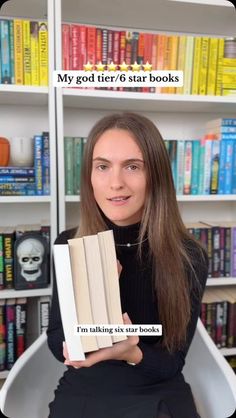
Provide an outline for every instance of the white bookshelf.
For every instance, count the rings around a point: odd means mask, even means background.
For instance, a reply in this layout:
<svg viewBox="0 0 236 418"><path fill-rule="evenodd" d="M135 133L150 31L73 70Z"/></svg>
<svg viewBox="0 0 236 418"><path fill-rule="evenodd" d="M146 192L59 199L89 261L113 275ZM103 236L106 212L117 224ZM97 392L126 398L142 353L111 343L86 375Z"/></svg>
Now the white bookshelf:
<svg viewBox="0 0 236 418"><path fill-rule="evenodd" d="M0 117L1 135L7 138L23 136L33 137L33 135L42 133L44 131L49 131L50 139L50 180L51 192L50 196L0 196L0 226L15 226L19 224L39 224L41 220L47 223L50 227L51 243L57 235L57 202L56 163L56 142L55 103L54 88L51 81L54 65L54 2L49 0L44 0L42 3L35 0L22 0L20 3L16 2L6 2L1 9L1 18L15 18L35 20L48 20L49 47L49 76L50 78L49 87L16 85L0 85ZM0 299L4 299L24 297L29 298L30 303L34 305L36 310L38 301L40 297L50 297L52 293L52 285L50 284L47 288L24 290L5 289L0 291ZM9 371L4 371L0 373L0 379L4 379L8 375ZM36 324L31 327L37 329Z"/></svg>
<svg viewBox="0 0 236 418"><path fill-rule="evenodd" d="M236 97L158 94L148 93L74 89L70 88L56 88L58 148L59 196L59 230L76 226L78 221L79 196L65 196L64 173L64 136L77 136L86 137L91 128L97 120L109 113L116 111L133 111L142 113L151 119L158 127L164 139L194 139L202 137L204 125L208 120L223 117L235 117ZM66 2L59 0L55 0L56 58L56 69L61 71L61 23L65 22L99 26L117 30L150 31L154 33L181 34L222 37L235 36L235 9L230 2L222 0L149 0L145 2L138 0L112 2L105 0L98 2L94 0L70 0ZM186 195L177 197L181 214L185 222L210 221L236 221L236 195L209 195L199 196ZM207 286L236 286L236 278L225 278L207 279ZM236 349L230 349L234 354Z"/></svg>

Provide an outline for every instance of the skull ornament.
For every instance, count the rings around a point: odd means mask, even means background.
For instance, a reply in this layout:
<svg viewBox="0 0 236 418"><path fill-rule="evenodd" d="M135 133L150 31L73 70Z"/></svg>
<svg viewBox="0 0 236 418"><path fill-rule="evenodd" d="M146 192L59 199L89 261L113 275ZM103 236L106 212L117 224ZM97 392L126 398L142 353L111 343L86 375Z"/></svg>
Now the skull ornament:
<svg viewBox="0 0 236 418"><path fill-rule="evenodd" d="M19 245L17 249L17 255L18 261L21 267L21 274L27 282L31 282L35 280L42 275L41 267L43 260L45 250L43 244L38 240L34 238L29 238L22 241Z"/></svg>

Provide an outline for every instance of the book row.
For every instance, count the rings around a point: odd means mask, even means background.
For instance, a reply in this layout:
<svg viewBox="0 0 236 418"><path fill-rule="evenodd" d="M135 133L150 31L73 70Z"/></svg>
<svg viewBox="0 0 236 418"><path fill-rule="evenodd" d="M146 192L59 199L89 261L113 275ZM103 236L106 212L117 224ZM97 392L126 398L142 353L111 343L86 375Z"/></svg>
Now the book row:
<svg viewBox="0 0 236 418"><path fill-rule="evenodd" d="M170 160L173 178L177 195L199 195L222 194L235 194L236 192L236 133L230 134L226 133L221 135L225 138L234 137L235 139L224 139L220 141L217 139L206 139L207 137L200 140L166 140L165 143Z"/></svg>
<svg viewBox="0 0 236 418"><path fill-rule="evenodd" d="M43 21L33 21L18 19L10 20L4 19L0 19L0 83L5 84L27 85L42 86L48 86L48 31L47 22Z"/></svg>
<svg viewBox="0 0 236 418"><path fill-rule="evenodd" d="M103 71L110 68L109 64L115 64L113 71L123 68L122 63L126 64L130 70L134 70L133 65L140 65L141 70L147 62L151 65L153 70L178 70L184 72L184 87L161 87L151 88L147 87L134 89L126 88L119 88L119 90L128 90L159 93L213 95L227 95L236 93L236 81L235 77L236 57L231 46L232 43L236 43L236 39L202 37L170 35L119 30L113 30L105 28L65 23L62 27L62 46L63 70L83 70L86 64L86 69Z"/></svg>
<svg viewBox="0 0 236 418"><path fill-rule="evenodd" d="M50 265L50 226L43 224L41 225L19 225L15 227L0 227L0 290L7 289L14 289L18 290L40 288L47 287L49 283Z"/></svg>
<svg viewBox="0 0 236 418"><path fill-rule="evenodd" d="M223 221L217 223L207 222L186 223L186 227L191 234L199 241L203 244L207 251L209 261L208 276L209 278L228 277L236 277L236 223Z"/></svg>
<svg viewBox="0 0 236 418"><path fill-rule="evenodd" d="M10 370L19 356L25 351L26 347L30 345L39 335L47 329L49 320L50 298L46 296L47 297L40 297L35 301L25 298L0 299L0 371L6 370ZM32 316L34 319L34 325L32 321Z"/></svg>
<svg viewBox="0 0 236 418"><path fill-rule="evenodd" d="M12 166L0 167L0 196L15 195L50 195L50 157L49 132L44 132L40 135L36 135L33 137L31 142L32 146L32 159L33 167L16 167ZM10 151L10 163L11 161L11 154L13 154L14 148L13 142L11 142ZM17 157L19 160L19 166L22 157L20 152L19 156L15 157L16 163L17 165Z"/></svg>
<svg viewBox="0 0 236 418"><path fill-rule="evenodd" d="M224 140L213 139L191 140L165 140L166 147L170 160L173 178L177 195L199 195L222 194L236 194L236 126L235 132L231 130L231 134L226 132L220 135ZM80 188L80 173L85 142L87 138L75 137L64 137L64 144L65 168L65 191L66 195L75 195L79 194ZM225 139L232 136L235 139Z"/></svg>
<svg viewBox="0 0 236 418"><path fill-rule="evenodd" d="M65 172L65 191L66 195L78 195L80 191L80 175L82 162L83 158L84 146L86 142L86 138L78 137L68 137L68 136L64 138L64 150Z"/></svg>
<svg viewBox="0 0 236 418"><path fill-rule="evenodd" d="M200 316L203 323L209 334L219 349L223 347L231 348L236 346L236 289L220 288L212 290L213 289L206 289L203 298L201 308L201 312Z"/></svg>

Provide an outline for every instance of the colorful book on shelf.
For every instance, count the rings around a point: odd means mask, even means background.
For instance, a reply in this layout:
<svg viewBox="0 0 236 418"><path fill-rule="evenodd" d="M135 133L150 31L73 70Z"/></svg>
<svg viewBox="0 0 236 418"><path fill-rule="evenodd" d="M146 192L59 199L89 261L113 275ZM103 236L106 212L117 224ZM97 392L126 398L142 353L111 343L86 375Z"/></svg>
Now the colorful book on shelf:
<svg viewBox="0 0 236 418"><path fill-rule="evenodd" d="M124 340L127 336L112 336L108 335L98 336L80 336L74 332L77 324L123 324L119 288L119 280L113 233L112 231L105 231L95 235L87 236L80 238L75 238L68 241L68 245L54 245L54 255L58 293L64 331L69 353L70 359L78 360L84 358L84 353L95 350L99 348L112 346L112 343Z"/></svg>

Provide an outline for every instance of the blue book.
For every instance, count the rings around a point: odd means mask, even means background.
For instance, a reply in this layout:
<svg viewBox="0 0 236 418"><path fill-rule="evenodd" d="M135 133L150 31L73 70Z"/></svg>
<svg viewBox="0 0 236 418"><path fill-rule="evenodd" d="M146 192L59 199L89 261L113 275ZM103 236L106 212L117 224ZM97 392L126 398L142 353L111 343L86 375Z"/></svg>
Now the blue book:
<svg viewBox="0 0 236 418"><path fill-rule="evenodd" d="M9 34L10 52L10 60L11 78L11 83L14 84L15 84L15 64L14 47L14 22L15 21L11 20L9 22Z"/></svg>
<svg viewBox="0 0 236 418"><path fill-rule="evenodd" d="M43 195L50 195L50 156L49 137L49 133L44 131L42 135L43 139L43 147L42 166L42 173L43 191Z"/></svg>
<svg viewBox="0 0 236 418"><path fill-rule="evenodd" d="M232 188L231 192L232 194L236 194L236 141L234 141L233 149L233 153L232 170Z"/></svg>
<svg viewBox="0 0 236 418"><path fill-rule="evenodd" d="M212 142L214 141L206 139L205 142L205 150L204 167L203 186L203 195L209 195L210 193L210 187L211 175L212 155Z"/></svg>
<svg viewBox="0 0 236 418"><path fill-rule="evenodd" d="M184 167L185 147L185 141L181 140L178 141L177 152L177 168L176 170L177 174L176 183L176 194L179 195L183 195L184 183Z"/></svg>
<svg viewBox="0 0 236 418"><path fill-rule="evenodd" d="M198 194L199 176L200 148L200 141L198 140L193 140L192 143L192 174L191 193L192 195L196 195Z"/></svg>
<svg viewBox="0 0 236 418"><path fill-rule="evenodd" d="M10 44L9 25L9 21L7 20L1 20L0 23L0 41L1 47L0 51L1 55L1 80L2 84L11 84L11 75L10 54Z"/></svg>
<svg viewBox="0 0 236 418"><path fill-rule="evenodd" d="M220 141L220 153L219 164L219 168L218 187L218 194L224 194L225 175L226 154L226 141Z"/></svg>
<svg viewBox="0 0 236 418"><path fill-rule="evenodd" d="M203 141L200 141L199 161L199 170L198 187L198 195L202 195L203 194L203 190L204 172L205 152L205 140L201 140Z"/></svg>
<svg viewBox="0 0 236 418"><path fill-rule="evenodd" d="M43 181L42 177L43 155L43 139L42 135L35 135L34 138L34 161L35 173L36 193L38 195L43 195Z"/></svg>
<svg viewBox="0 0 236 418"><path fill-rule="evenodd" d="M212 146L211 165L211 170L210 189L210 194L217 194L218 192L218 186L219 166L219 161L220 145L220 141L218 140L212 140Z"/></svg>
<svg viewBox="0 0 236 418"><path fill-rule="evenodd" d="M169 155L173 179L175 188L176 190L177 176L177 151L178 141L176 140L170 140L169 143Z"/></svg>
<svg viewBox="0 0 236 418"><path fill-rule="evenodd" d="M223 140L227 140L229 139L236 140L236 133L222 133L220 137L222 141Z"/></svg>
<svg viewBox="0 0 236 418"><path fill-rule="evenodd" d="M0 176L13 176L22 177L26 176L29 177L33 177L35 176L35 172L34 168L24 168L12 167L8 166L6 167L0 167Z"/></svg>
<svg viewBox="0 0 236 418"><path fill-rule="evenodd" d="M226 140L226 151L225 170L225 177L224 190L224 194L231 194L232 185L233 157L233 149L234 141L232 140Z"/></svg>
<svg viewBox="0 0 236 418"><path fill-rule="evenodd" d="M34 177L26 177L20 176L22 177L10 176L0 176L0 184L7 183L34 183L35 181Z"/></svg>

